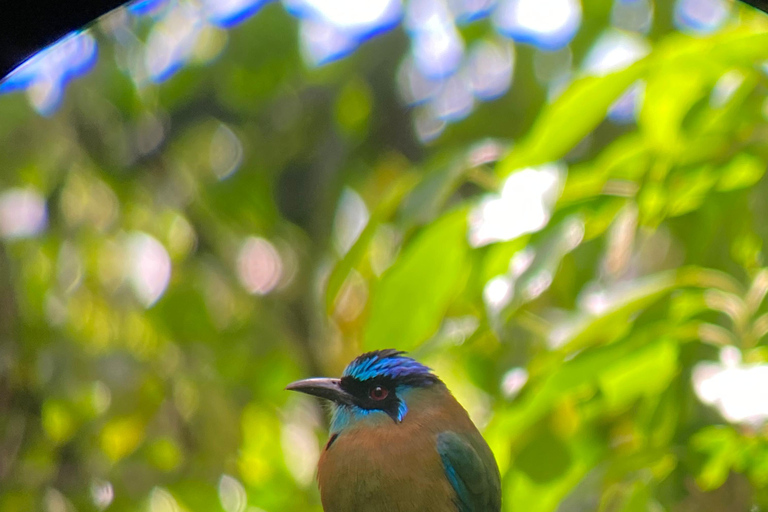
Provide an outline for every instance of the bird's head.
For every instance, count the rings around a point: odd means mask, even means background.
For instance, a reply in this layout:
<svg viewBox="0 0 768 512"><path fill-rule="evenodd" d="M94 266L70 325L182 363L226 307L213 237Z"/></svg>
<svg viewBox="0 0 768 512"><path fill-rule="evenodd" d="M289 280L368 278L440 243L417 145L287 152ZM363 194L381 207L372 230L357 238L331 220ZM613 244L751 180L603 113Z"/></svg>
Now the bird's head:
<svg viewBox="0 0 768 512"><path fill-rule="evenodd" d="M388 417L396 423L400 423L405 417L408 411L408 399L416 389L428 388L441 381L428 368L410 357L403 356L404 352L390 349L364 353L352 361L344 370L341 378L312 378L291 383L286 389L298 391L330 400L333 406L331 432L338 432L363 420L382 420Z"/></svg>

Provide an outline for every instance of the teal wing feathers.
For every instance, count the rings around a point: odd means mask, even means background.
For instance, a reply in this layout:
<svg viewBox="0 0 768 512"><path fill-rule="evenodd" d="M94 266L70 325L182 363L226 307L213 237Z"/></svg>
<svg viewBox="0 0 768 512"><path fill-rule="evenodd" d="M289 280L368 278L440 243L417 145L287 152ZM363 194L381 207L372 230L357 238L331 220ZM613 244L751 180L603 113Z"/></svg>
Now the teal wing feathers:
<svg viewBox="0 0 768 512"><path fill-rule="evenodd" d="M437 439L437 449L442 461L446 476L456 492L456 503L458 512L499 512L501 508L500 485L499 471L492 453L479 433L462 435L451 432L442 432Z"/></svg>

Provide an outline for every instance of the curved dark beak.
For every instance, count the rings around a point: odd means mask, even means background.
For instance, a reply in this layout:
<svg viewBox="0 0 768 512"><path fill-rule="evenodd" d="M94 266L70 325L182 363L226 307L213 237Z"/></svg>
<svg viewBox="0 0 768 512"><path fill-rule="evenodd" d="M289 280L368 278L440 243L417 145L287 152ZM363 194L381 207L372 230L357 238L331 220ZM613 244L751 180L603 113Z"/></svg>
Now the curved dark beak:
<svg viewBox="0 0 768 512"><path fill-rule="evenodd" d="M298 391L304 393L333 401L342 404L352 404L352 399L351 395L342 389L340 379L332 378L311 378L294 382L285 387L286 390Z"/></svg>

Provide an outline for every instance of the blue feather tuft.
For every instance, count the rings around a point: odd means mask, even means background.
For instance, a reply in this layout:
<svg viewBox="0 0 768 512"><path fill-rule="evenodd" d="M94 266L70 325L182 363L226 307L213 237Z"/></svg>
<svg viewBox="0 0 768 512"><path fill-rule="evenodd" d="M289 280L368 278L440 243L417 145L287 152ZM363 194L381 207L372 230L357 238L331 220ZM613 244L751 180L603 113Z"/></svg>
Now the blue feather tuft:
<svg viewBox="0 0 768 512"><path fill-rule="evenodd" d="M351 362L343 372L343 377L350 377L363 381L377 377L388 377L394 379L416 376L431 376L431 369L411 358L403 355L405 352L392 349L387 349L364 353Z"/></svg>

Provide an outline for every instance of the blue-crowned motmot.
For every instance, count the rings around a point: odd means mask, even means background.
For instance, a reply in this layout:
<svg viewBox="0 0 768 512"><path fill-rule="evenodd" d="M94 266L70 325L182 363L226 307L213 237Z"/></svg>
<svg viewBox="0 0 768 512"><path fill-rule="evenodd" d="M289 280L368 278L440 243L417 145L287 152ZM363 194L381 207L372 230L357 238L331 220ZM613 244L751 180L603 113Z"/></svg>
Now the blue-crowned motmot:
<svg viewBox="0 0 768 512"><path fill-rule="evenodd" d="M455 399L445 385L430 369L399 351L390 349L361 354L347 366L341 378L312 378L292 383L286 388L331 400L332 406L330 437L319 459L317 475L324 512L499 512L501 507L500 476L493 454L464 409Z"/></svg>

